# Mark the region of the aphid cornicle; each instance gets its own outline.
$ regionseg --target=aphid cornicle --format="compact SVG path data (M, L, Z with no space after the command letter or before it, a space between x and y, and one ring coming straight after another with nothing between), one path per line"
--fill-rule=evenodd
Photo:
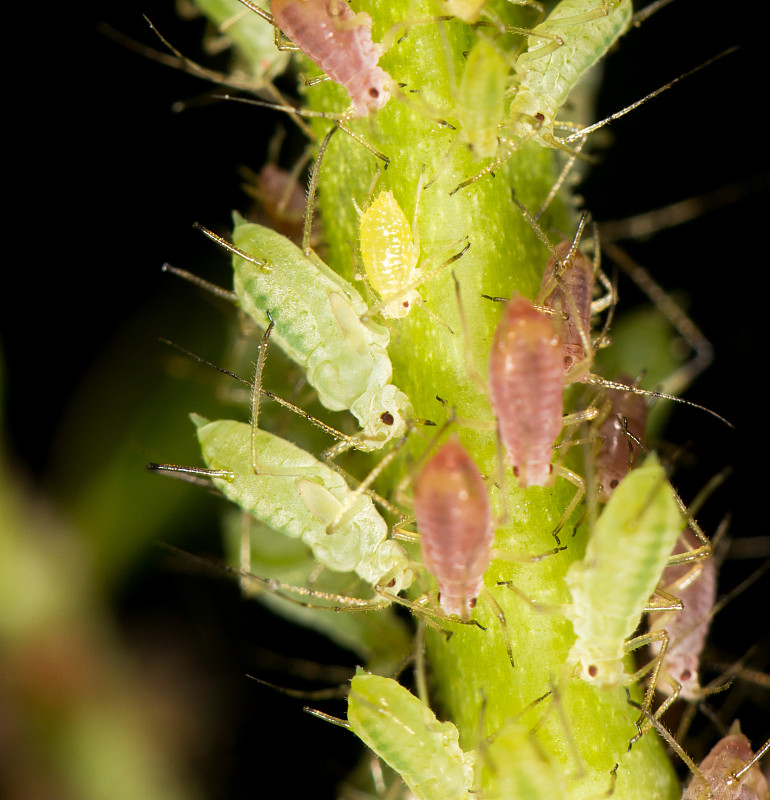
M362 117L383 107L391 96L387 85L393 82L389 75L378 66L382 48L373 43L371 34L372 20L368 14L362 12L355 14L345 0L271 0L272 19L250 3L240 0L249 8L272 22L333 81L344 87L350 96L355 113Z
M682 800L769 800L770 794L767 782L761 771L748 739L741 731L739 723L735 721L727 735L719 740L699 766L708 784L707 787L699 776L693 776L683 794Z
M455 614L467 621L483 586L483 575L490 562L492 541L494 534L487 488L475 463L457 440L452 438L443 445L424 466L416 480L414 494L414 508L419 529L423 563L438 582L440 607L447 614Z
M499 434L521 488L547 485L551 477L553 446L563 427L563 357L561 343L550 319L533 307L530 301L517 295L507 303L495 332L489 364L489 381L490 401L498 424Z

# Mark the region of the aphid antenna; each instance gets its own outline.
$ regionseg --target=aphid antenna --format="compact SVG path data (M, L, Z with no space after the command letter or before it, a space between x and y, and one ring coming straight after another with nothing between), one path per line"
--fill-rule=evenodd
M231 481L235 479L234 473L226 470L212 470L201 468L151 462L146 465L146 470L166 475L173 478L187 482L199 487L211 490L215 489L210 479L215 478Z
M214 570L220 574L227 574L256 585L263 591L268 591L295 605L307 608L341 611L363 611L382 610L390 605L390 600L381 596L374 596L368 599L341 595L289 584L273 578L269 578L251 573L207 557L198 556L165 543L160 542L161 547L191 563L195 563L209 570Z
M582 128L577 132L570 135L561 140L565 144L587 135L634 110L640 106L671 88L678 83L723 58L737 51L740 47L734 46L723 51L653 91L631 104L594 124Z
M306 706L302 710L310 715L341 728L348 730L352 729L347 721L316 709Z
M344 699L347 695L349 690L348 686L344 684L341 686L315 690L299 690L286 687L273 683L246 672L244 676L264 686L289 697L313 701L321 700Z
M333 126L326 134L319 149L318 153L311 170L308 185L303 231L302 246L303 252L306 257L311 253L311 237L316 196L322 161L324 155L332 136L337 129L337 126Z
M208 293L225 300L232 304L237 305L238 301L235 293L227 290L192 273L186 270L164 263L160 269L164 272L168 272L202 289Z
M272 392L261 387L260 380L259 393L275 402L279 405L307 420L308 422L336 439L354 446L358 443L358 440L337 430L309 414L304 410L276 395ZM251 389L253 395L255 383L244 378L231 371L217 365L198 355L178 344L159 336L161 342L175 349L190 358L210 368L230 377ZM262 344L260 344L260 357L262 354Z
M710 212L740 201L756 193L767 191L770 186L770 173L765 172L741 181L737 181L706 193L675 202L661 208L622 219L605 221L600 223L602 239L605 243L628 239L643 239L655 233L689 222Z
M338 113L299 108L294 106L235 96L228 94L212 95L216 99L282 111L295 116L311 118L320 118L332 120L335 125L368 150L377 158L388 165L391 159L385 155L347 126L347 122L354 118L348 113L338 114Z
M222 86L242 91L249 91L260 97L265 95L278 103L286 105L287 101L278 89L267 78L255 81L247 81L239 80L233 76L209 69L188 58L164 37L151 21L148 16L143 14L145 20L153 32L167 49L171 52L172 56L168 56L143 45L119 34L118 41L151 59ZM307 137L313 138L313 132L301 118L295 117L294 121Z
M665 379L661 388L668 394L678 394L693 382L713 361L713 347L703 333L678 305L652 277L649 273L615 244L605 244L605 250L618 265L650 299L656 307L674 327L693 351L694 355L690 362L677 369L674 374Z

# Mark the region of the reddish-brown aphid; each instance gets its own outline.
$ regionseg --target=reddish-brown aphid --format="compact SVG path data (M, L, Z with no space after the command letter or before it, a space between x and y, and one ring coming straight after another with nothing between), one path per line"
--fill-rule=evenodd
M716 597L717 579L714 559L705 559L698 562L698 573L693 575L693 564L680 564L666 567L660 585L683 601L684 609L673 612L658 612L650 615L650 630L665 629L671 641L662 662L658 688L671 695L676 688L672 680L681 686L680 697L694 701L702 698L704 694L700 686L698 668L710 623ZM672 555L677 555L697 548L700 543L690 530L686 529L678 541ZM653 644L653 650L657 653L660 649Z
M552 256L548 259L541 285L541 294L538 298L542 305L554 310L557 314L556 321L562 343L564 376L564 385L584 380L588 377L593 355L586 352L586 346L590 347L590 329L594 281L593 264L580 250L576 250L571 258L567 258L573 247L573 241L565 240L555 247L555 251L564 268L557 271L558 261Z
M366 13L355 14L344 0L271 0L271 11L274 23L315 63L335 82L344 87L350 96L356 115L364 116L383 107L391 96L386 84L391 82L390 76L377 65L381 53L379 47L373 43L371 35L372 18Z
M554 444L562 429L564 375L562 346L552 322L525 298L516 296L507 303L495 332L489 365L490 402L498 423L499 434L521 487L548 485L552 471L551 462Z
M607 415L597 427L596 434L599 441L599 447L595 459L596 474L598 485L598 497L600 501L607 502L615 488L627 473L639 454L639 447L631 437L639 440L643 439L647 418L648 408L643 396L637 394L609 391L608 396L609 409ZM631 386L633 381L627 376L621 375L616 382Z
M487 488L477 466L457 439L449 439L426 464L416 480L414 495L414 509L420 533L423 563L438 581L440 607L447 614L455 614L467 621L483 586L483 575L490 561L493 532Z
M745 767L755 759L749 740L741 733L739 724L735 722L727 735L716 744L699 766L708 783L708 787L704 785L703 780L694 775L682 796L682 800L768 800L770 796L767 783L756 761L744 772Z

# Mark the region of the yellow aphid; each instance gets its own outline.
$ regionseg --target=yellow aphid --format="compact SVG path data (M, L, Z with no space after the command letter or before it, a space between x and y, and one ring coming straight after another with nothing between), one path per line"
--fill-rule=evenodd
M379 311L383 317L394 319L406 316L414 303L421 300L419 293L412 287L420 283L421 273L416 267L420 254L420 249L413 237L412 231L406 216L390 191L382 191L361 216L359 225L360 247L364 268L369 284L384 302ZM392 296L393 302L387 302Z

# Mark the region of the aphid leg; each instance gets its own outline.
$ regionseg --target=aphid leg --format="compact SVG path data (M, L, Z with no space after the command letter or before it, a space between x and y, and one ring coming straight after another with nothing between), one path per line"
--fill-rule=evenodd
M344 525L358 512L355 506L358 500L369 488L391 462L406 443L408 436L404 436L379 462L360 483L356 489L350 493L345 503L342 504L333 519L326 528L327 535L333 533L339 525Z
M666 630L656 630L633 638L625 642L623 648L625 653L629 653L653 642L660 642L660 649L655 658L631 675L628 682L634 683L647 674L651 673L647 683L642 709L638 724L642 723L646 713L650 711L664 656L669 646L669 638ZM641 733L631 740L633 744L640 737Z
M731 773L727 781L727 786L739 783L741 779L751 768L755 764L770 750L770 740L768 740L754 755L752 759L744 765L744 767L738 771Z
M327 133L320 147L310 175L308 187L303 230L302 245L302 249L305 256L309 255L311 251L311 237L313 222L313 216L318 182L321 168L322 160L329 142L337 127L333 126Z
M654 727L660 735L685 764L696 778L703 781L704 785L708 787L708 783L704 774L672 734L663 725L660 721L658 714L653 715L648 710L644 710L629 698L629 704L641 710L643 718L647 721L649 726ZM713 797L709 789L709 797ZM632 742L636 742L636 737Z
M512 644L510 634L505 615L501 607L488 588L484 587L481 592L481 595L487 603L499 622L507 654L512 668L516 668L512 649Z
M563 513L559 522L551 532L557 543L557 551L564 548L558 535L567 523L585 494L585 483L584 479L571 470L561 465L554 464L554 475L564 478L572 483L576 487L576 491L567 507Z

